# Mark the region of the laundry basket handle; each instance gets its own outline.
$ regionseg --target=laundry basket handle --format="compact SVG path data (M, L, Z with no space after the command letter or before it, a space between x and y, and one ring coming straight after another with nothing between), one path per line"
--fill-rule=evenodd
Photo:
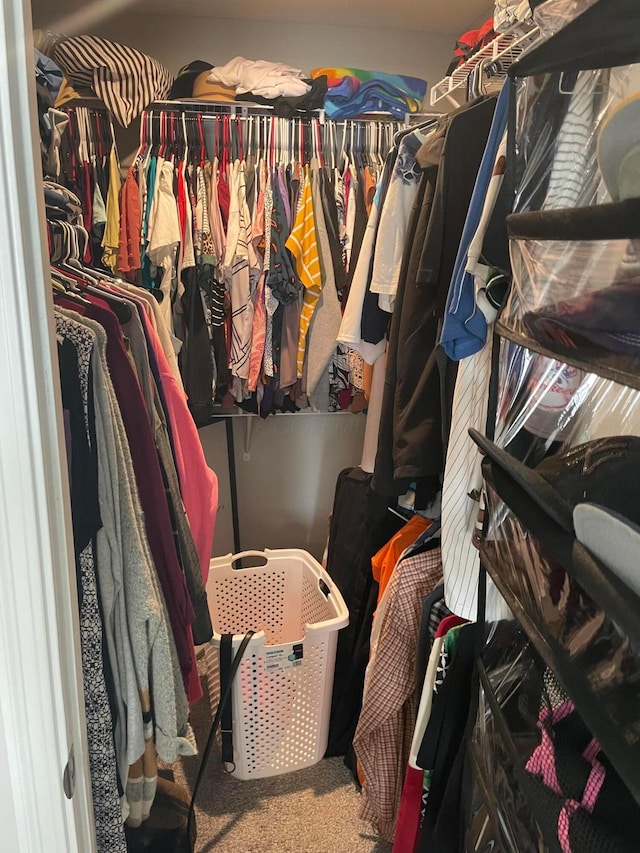
M269 561L268 552L256 550L246 550L233 555L230 560L230 565L232 569L236 571L241 570L244 568L256 568L256 566L244 567L241 566L237 568L235 564L246 558L258 558L263 561L259 567L266 566Z

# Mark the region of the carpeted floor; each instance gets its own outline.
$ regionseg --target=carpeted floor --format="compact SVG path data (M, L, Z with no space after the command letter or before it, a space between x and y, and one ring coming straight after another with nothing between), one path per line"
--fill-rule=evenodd
M359 817L360 797L350 773L340 758L327 759L308 769L261 780L239 781L225 774L221 768L218 747L211 752L206 782L201 789L197 811L198 853L340 853L391 853L391 845L379 840ZM210 709L206 695L193 711L192 721L200 749L204 747L211 720ZM175 780L192 789L200 757L185 760L173 767Z

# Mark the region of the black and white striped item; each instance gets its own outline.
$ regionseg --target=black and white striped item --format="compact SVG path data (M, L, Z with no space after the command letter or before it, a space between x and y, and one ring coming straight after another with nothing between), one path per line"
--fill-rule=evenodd
M126 127L153 101L165 99L168 95L174 79L169 71L158 61L132 48L101 38L83 35L66 38L55 47L54 59L71 83L75 86L89 87L101 98L120 124Z

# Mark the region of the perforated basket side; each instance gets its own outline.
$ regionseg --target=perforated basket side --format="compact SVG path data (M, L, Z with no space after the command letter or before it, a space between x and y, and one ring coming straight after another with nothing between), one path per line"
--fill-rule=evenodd
M335 616L334 609L327 598L322 592L319 587L318 580L312 572L303 570L302 581L301 606L300 617L302 630L306 624L311 625L329 620Z
M276 644L287 639L284 635L287 618L287 599L286 594L287 574L283 569L277 570L271 569L267 572L228 572L219 577L211 579L207 586L210 611L214 630L219 634L229 633L242 634L249 630L264 631L269 643Z
M304 643L304 658L300 665L278 671L265 671L265 656L256 648L241 666L239 682L234 687L234 750L236 769L234 775L242 779L261 778L309 766L321 759L326 747L326 726L323 719L328 704L327 690L331 690L331 683L327 684L327 669L328 656L332 643L326 634Z

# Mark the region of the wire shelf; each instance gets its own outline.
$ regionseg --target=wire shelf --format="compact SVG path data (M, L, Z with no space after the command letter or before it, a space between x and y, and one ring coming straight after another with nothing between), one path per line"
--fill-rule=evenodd
M518 59L531 44L538 38L539 29L535 26L525 32L520 29L500 34L491 42L472 56L468 61L461 65L449 76L440 81L430 89L430 102L431 106L447 101L457 107L467 101L467 83L471 74L481 61L501 61L505 70Z

